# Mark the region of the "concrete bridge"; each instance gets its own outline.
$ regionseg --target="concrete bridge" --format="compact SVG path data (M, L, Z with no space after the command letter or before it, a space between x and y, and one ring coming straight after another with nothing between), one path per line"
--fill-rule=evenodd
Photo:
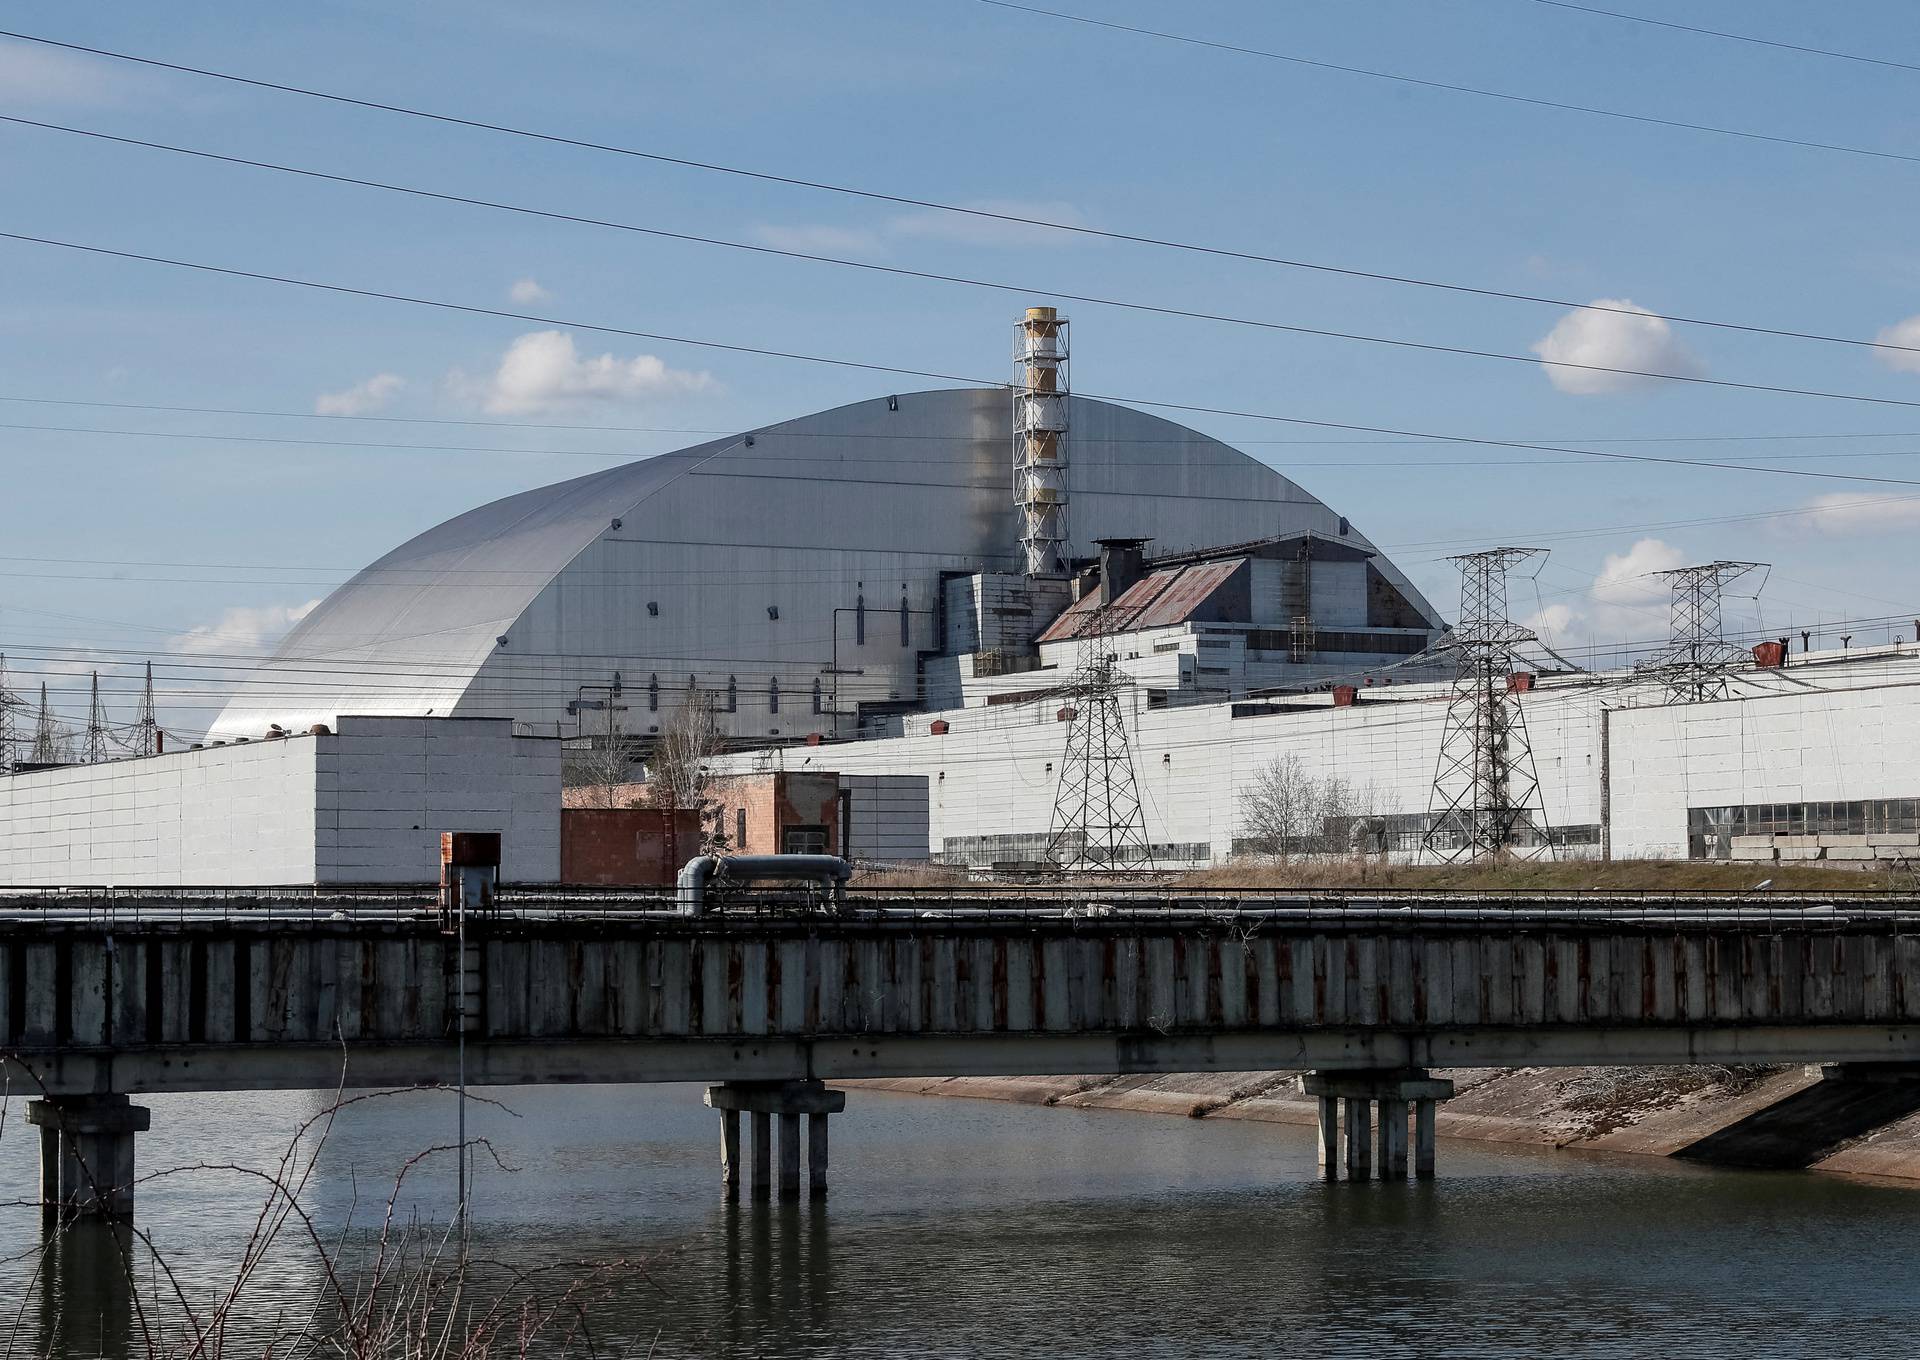
M1415 1170L1432 1170L1432 1102L1451 1094L1426 1068L1535 1065L1920 1062L1920 902L1881 898L1806 902L1722 898L1140 897L1050 902L987 895L856 899L839 912L727 911L684 917L663 901L560 895L503 897L454 936L427 900L122 896L13 899L0 905L0 1045L12 1091L37 1096L29 1116L43 1128L43 1197L90 1212L130 1213L134 1138L148 1117L128 1096L162 1091L355 1087L455 1083L462 1066L470 1084L703 1081L722 1116L723 1172L730 1191L741 1182L740 1114L751 1117L753 1192L771 1194L771 1125L780 1121L780 1193L800 1193L799 1116L808 1115L814 1189L824 1188L827 1119L844 1101L823 1082L862 1077L1307 1070L1322 1107L1322 1148L1328 1173L1405 1175L1411 1119Z

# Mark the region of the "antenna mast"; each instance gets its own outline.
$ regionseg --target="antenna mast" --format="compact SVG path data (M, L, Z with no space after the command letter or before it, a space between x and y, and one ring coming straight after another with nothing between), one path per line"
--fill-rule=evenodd
M1521 704L1510 687L1515 647L1536 637L1508 617L1507 575L1515 565L1546 553L1536 548L1505 547L1451 557L1462 573L1461 614L1450 641L1459 663L1442 735L1423 843L1423 850L1446 861L1476 860L1544 846L1550 857L1552 846Z

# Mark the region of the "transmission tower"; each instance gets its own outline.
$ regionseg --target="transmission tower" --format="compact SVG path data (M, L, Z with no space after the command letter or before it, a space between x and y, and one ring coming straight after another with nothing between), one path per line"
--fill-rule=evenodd
M100 695L98 671L93 671L91 682L91 699L84 754L84 764L102 763L106 758L107 728Z
M1553 850L1522 708L1510 685L1516 646L1534 640L1534 633L1509 619L1507 577L1515 565L1545 553L1543 549L1506 547L1452 557L1462 574L1461 611L1450 641L1459 664L1445 720L1423 842L1425 851L1449 861L1512 854L1516 848Z
M0 771L12 772L19 758L19 735L15 714L23 705L8 683L4 653L0 655Z
M151 756L159 753L161 738L157 720L151 661L146 664L145 681L141 701L132 736L133 754L137 756Z
M40 687L40 701L34 739L30 754L30 763L42 765L53 765L61 762L60 741L49 704L47 685L43 680Z
M1722 593L1728 584L1754 571L1767 569L1764 563L1722 560L1656 573L1670 584L1671 596L1671 637L1666 649L1635 668L1637 673L1663 685L1671 702L1689 703L1728 697L1728 675L1751 658L1744 650L1725 641L1722 620Z
M1046 858L1061 869L1150 870L1154 867L1119 698L1123 682L1116 653L1108 640L1111 612L1102 608L1082 634L1083 646L1073 679L1061 692L1067 696L1069 726L1046 850Z

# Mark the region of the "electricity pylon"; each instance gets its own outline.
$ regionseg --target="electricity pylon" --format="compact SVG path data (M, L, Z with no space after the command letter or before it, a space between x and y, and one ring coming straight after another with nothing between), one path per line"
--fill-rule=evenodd
M159 753L161 740L157 720L152 669L150 660L146 665L145 681L141 701L132 736L133 754L137 756L151 756Z
M18 697L12 690L7 679L5 655L0 653L0 771L11 772L17 763L19 755L19 736L15 712L23 707Z
M51 765L59 763L61 757L59 735L55 726L49 703L47 684L43 681L40 687L40 701L34 739L29 758L31 763L42 765Z
M99 677L96 669L91 675L91 698L84 753L84 763L91 764L101 763L107 758L107 728L99 688Z
M1552 846L1522 708L1511 684L1517 645L1535 640L1532 632L1508 618L1507 574L1514 566L1546 551L1534 548L1505 547L1451 557L1462 573L1461 611L1449 642L1459 665L1445 720L1422 849L1447 861L1472 860L1543 847L1551 856Z
M1073 680L1060 691L1068 701L1068 730L1045 857L1060 869L1150 870L1154 867L1119 698L1123 681L1107 631L1111 620L1106 610L1101 610L1081 634L1083 645Z
M1765 570L1767 563L1721 560L1655 573L1668 582L1671 590L1670 641L1664 650L1635 668L1638 674L1663 685L1671 702L1689 703L1729 697L1728 675L1752 659L1749 653L1724 639L1721 595L1727 584L1756 570Z

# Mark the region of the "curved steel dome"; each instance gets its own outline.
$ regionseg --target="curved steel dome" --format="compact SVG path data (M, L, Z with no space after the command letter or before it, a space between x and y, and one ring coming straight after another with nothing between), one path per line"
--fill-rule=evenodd
M516 717L536 731L597 731L607 703L621 706L623 732L644 736L695 688L712 695L738 737L793 736L832 729L832 717L861 703L914 700L926 657L940 650L937 623L942 580L957 573L1020 569L1010 482L1011 405L1004 389L952 389L869 400L517 494L462 514L397 547L329 595L231 697L212 736L258 736L273 722L293 731L346 714ZM1152 538L1156 552L1208 547L1307 530L1370 546L1342 517L1273 469L1211 437L1122 405L1071 399L1071 525L1073 552L1091 557L1095 538ZM1378 568L1436 628L1439 615L1384 557Z

